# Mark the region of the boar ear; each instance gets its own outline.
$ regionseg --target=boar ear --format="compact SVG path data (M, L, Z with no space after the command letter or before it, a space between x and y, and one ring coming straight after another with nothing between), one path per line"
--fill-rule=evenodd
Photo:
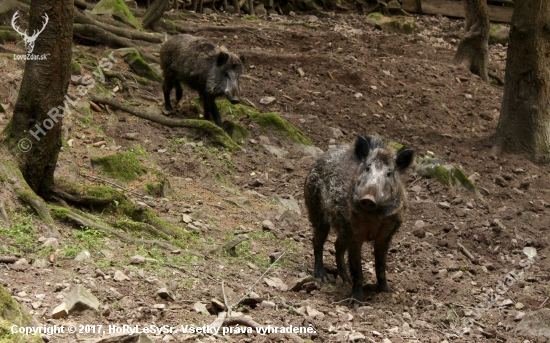
M358 136L355 146L354 152L357 159L361 161L365 159L368 155L370 150L370 145L368 139L362 136Z
M217 60L217 66L221 66L225 64L228 60L229 59L229 55L223 51L219 53Z
M246 59L244 55L240 55L239 58L244 65Z
M410 166L413 160L414 152L414 150L410 149L402 149L396 154L396 158L395 165L396 163L396 168L398 171L402 171L406 169L406 168Z

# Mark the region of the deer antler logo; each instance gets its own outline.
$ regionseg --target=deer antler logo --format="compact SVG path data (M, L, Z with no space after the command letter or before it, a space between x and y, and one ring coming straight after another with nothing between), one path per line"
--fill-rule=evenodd
M38 31L34 29L32 36L27 36L27 29L23 33L16 23L16 20L19 18L18 11L16 11L13 16L11 24L15 31L23 37L28 54L31 54L33 52L35 41L45 28L49 20L47 13L42 17L45 21L42 28Z

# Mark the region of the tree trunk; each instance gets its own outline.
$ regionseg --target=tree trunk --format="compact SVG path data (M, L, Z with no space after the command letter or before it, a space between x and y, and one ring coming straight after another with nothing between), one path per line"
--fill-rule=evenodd
M29 32L42 29L46 14L50 20L35 41L35 45L32 54L46 57L45 59L31 60L26 61L24 73L18 98L14 108L13 116L4 131L4 141L6 145L15 155L20 171L32 190L39 195L47 197L55 185L53 177L61 144L61 130L65 96L70 78L70 67L71 61L73 12L74 8L72 0L32 0L30 12Z
M150 28L162 17L164 13L168 8L169 4L169 0L157 0L150 6L149 6L142 19L144 29L145 28Z
M480 76L483 80L488 81L487 65L488 61L488 42L490 30L490 25L488 15L488 9L486 0L465 0L465 8L466 18L465 23L465 35L458 47L454 60L455 64L463 65L468 68L471 72Z
M550 2L545 0L516 1L511 27L505 75L505 83L502 107L497 130L497 136L504 152L528 153L532 159L538 162L550 162L550 57L548 53L550 49L550 31L549 27L550 13Z

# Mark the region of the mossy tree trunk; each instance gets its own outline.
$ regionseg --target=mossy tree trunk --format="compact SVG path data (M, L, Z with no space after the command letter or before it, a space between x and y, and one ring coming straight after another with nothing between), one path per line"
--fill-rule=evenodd
M49 20L44 30L36 39L33 54L47 57L42 60L28 60L25 65L24 73L18 98L14 108L13 116L2 134L4 145L14 154L21 172L28 184L34 192L46 198L54 187L54 173L61 144L61 131L64 100L70 77L70 70L72 46L73 0L32 0L31 5L29 27L28 32L41 29L45 20L44 15L48 16Z
M488 43L490 31L490 26L488 14L488 9L486 0L465 0L465 8L466 18L465 23L465 35L459 44L456 54L454 58L454 63L466 66L471 72L480 76L483 80L488 81L488 75L487 67L488 59Z
M497 135L504 152L528 153L536 162L550 162L550 54L550 1L546 0L516 1L512 20L505 75L505 81L503 101L497 131Z
M163 15L169 5L169 0L157 0L150 6L149 6L142 19L144 29L145 28L151 28ZM176 1L177 6L177 0Z

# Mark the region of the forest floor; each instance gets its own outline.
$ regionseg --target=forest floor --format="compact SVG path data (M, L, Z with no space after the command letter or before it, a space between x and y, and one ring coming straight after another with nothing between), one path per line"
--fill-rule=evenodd
M418 27L413 35L389 34L366 24L364 15L322 14L257 20L225 15L191 16L182 19L181 25L246 25L262 29L249 32L205 32L198 34L221 46L247 55L240 93L263 112L275 112L308 135L323 152L331 145L351 143L359 133L375 133L415 149L419 156L430 154L461 168L476 183L486 201L464 189L451 190L436 180L422 178L409 169L403 179L411 204L388 255L388 280L393 293L376 294L366 288L366 304L355 311L347 307L352 287L330 276L328 285L310 282L290 290L297 280L313 274L312 234L303 200L303 182L318 152L297 150L255 124L246 125L252 135L242 144L243 150L231 153L215 146L204 134L189 129L165 127L116 110L115 122L106 110L87 117L76 111L67 117L70 145L65 146L60 157L57 175L80 184L99 184L83 174L115 181L91 166L91 157L119 151L147 150L138 158L150 169L166 173L173 191L166 197L147 196L142 187L152 179L152 171L124 185L163 219L190 232L174 242L182 251L171 252L153 247L123 243L96 230L59 225L63 238L57 248L41 247L45 239L30 214L9 210L10 226L1 230L0 254L17 254L30 264L0 265L1 283L44 325L117 325L169 325L179 330L181 325L209 326L217 315L201 312L200 302L213 310L212 297L223 303L222 280L229 304L237 302L267 269L280 252L286 253L253 289L246 302L235 309L262 325L312 327L313 333L293 335L259 335L234 332L217 336L177 332L148 336L154 341L289 341L342 342L350 340L376 342L480 342L485 341L544 342L548 339L514 331L523 316L550 306L550 269L549 250L550 167L532 164L522 156L506 155L492 148L504 89L451 64L464 21L424 15L416 18ZM8 104L7 113L0 113L1 129L12 113L24 65L0 54L0 103ZM76 312L62 319L51 319L52 312L76 284L81 284L100 300L100 311ZM151 83L134 90L132 105L159 111L163 105L161 83ZM504 78L506 47L491 45L489 69ZM364 244L363 269L367 285L376 283L371 244ZM52 342L100 341L98 333L50 336ZM249 239L238 245L234 254L212 249L245 232ZM84 53L99 59L111 49L77 44L73 54ZM330 271L335 270L333 236L325 245L325 263ZM536 248L537 257L526 266L525 246ZM278 147L285 156L279 159L265 148L265 144ZM92 258L77 262L74 258L83 250L88 250ZM156 291L166 287L174 299L162 299ZM130 70L122 59L118 59L113 71ZM135 254L150 259L138 265L130 262ZM109 213L95 211L96 216L107 222L113 218ZM197 97L195 92L184 90L184 101ZM263 230L263 221L270 220L276 229ZM259 102L265 96L276 100L267 106ZM176 116L197 118L199 114L183 112ZM55 249L56 262L45 262ZM473 260L464 255L461 245L473 255ZM127 101L120 92L112 95L123 102ZM68 94L77 93L73 82ZM111 91L115 85L108 82L104 86Z

